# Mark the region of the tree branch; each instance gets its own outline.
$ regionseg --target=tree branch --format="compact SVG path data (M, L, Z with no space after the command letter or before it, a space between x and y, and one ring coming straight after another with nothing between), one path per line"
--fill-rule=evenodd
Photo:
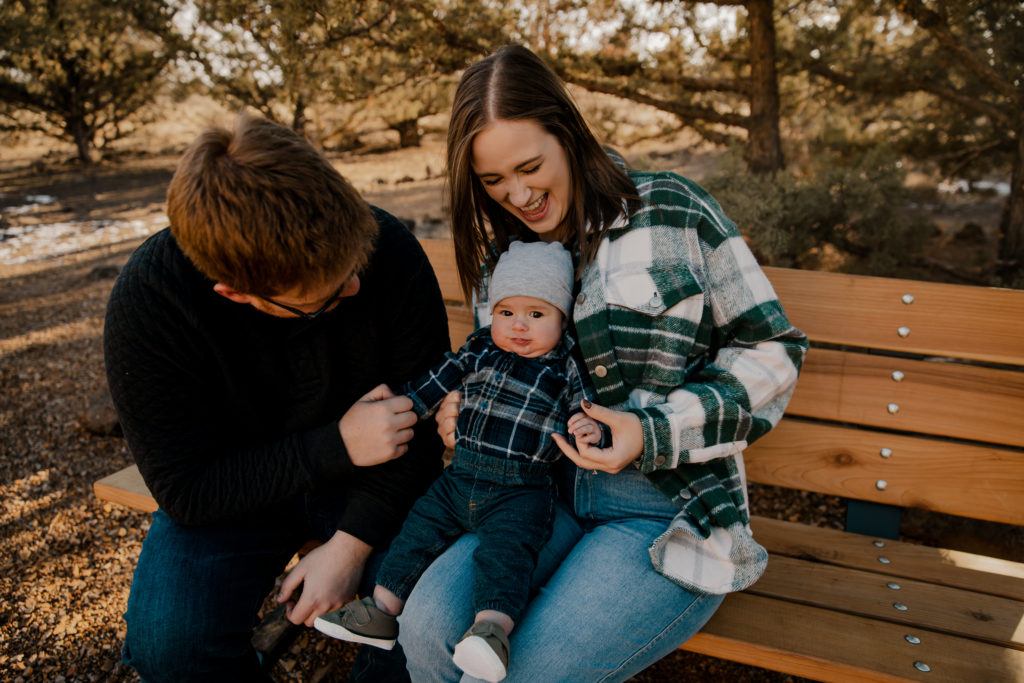
M424 6L421 2L405 1L405 5L419 13L424 21L433 26L447 46L477 55L486 55L491 51L491 47L478 41L472 39L459 32L454 32L442 21L436 17L432 8Z
M939 84L912 80L897 77L865 83L852 74L835 71L830 65L819 62L809 65L808 71L853 92L862 92L866 90L882 91L892 94L909 94L915 92L926 92L966 109L991 118L995 121L1004 125L1014 125L1012 115L987 101L962 94L952 88L943 87Z
M1016 101L1019 97L1019 93L1012 83L1003 78L999 72L979 58L969 49L963 45L950 29L945 17L924 6L921 0L901 0L897 5L898 9L912 19L935 39L939 45L959 60L964 67L995 90Z
M654 75L658 83L678 87L685 90L700 92L732 92L748 96L752 90L750 81L746 79L706 78L689 77L670 73L660 72Z
M685 105L661 99L630 86L616 85L579 75L568 73L560 67L556 67L561 78L591 91L612 95L657 108L675 115L683 120L700 120L747 129L749 124L749 117L741 115L720 112L708 107Z

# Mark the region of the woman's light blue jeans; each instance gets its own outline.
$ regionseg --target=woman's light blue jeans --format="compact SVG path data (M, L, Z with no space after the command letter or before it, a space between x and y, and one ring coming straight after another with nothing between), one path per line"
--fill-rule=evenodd
M616 475L580 470L564 459L560 465L563 501L557 507L553 536L540 556L533 584L541 587L512 633L507 683L624 681L676 649L704 625L722 601L722 596L697 595L663 577L652 569L648 548L679 510L631 466ZM451 660L453 649L473 620L472 597L472 554L476 546L476 536L466 534L429 567L417 584L400 619L400 640L405 652L412 682L476 680L464 676Z

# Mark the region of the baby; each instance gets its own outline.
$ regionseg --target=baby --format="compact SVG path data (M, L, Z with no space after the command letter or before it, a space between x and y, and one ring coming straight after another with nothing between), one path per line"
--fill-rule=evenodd
M580 410L581 401L595 399L586 374L570 352L575 343L566 331L572 300L573 270L571 256L559 243L513 242L496 264L488 289L493 323L473 333L458 352L449 352L438 366L400 390L411 398L420 419L432 415L449 391L461 389L462 394L455 435L455 453L451 464L414 506L378 572L374 593L316 619L315 628L333 637L392 649L399 633L396 619L423 570L463 533L476 533L480 545L474 556L474 622L455 648L453 662L471 676L494 682L504 679L510 658L508 636L526 604L538 552L551 534L555 496L550 467L560 454L550 435L567 431L580 443L599 443L602 438L601 426Z

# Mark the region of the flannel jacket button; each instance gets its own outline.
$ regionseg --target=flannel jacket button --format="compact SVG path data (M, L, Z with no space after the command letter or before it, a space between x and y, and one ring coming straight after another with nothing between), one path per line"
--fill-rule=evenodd
M655 467L656 466L663 466L666 461L666 457L662 455L658 455L654 460Z
M662 302L660 296L654 295L649 302L649 307L656 308L660 306Z
M576 304L578 305L582 305L585 301L586 298L584 293L579 293L576 298Z
M693 496L689 489L683 489L679 490L679 497L683 500L690 500Z
M602 378L607 377L608 371L606 367L602 365L598 365L594 370L594 373L597 377Z

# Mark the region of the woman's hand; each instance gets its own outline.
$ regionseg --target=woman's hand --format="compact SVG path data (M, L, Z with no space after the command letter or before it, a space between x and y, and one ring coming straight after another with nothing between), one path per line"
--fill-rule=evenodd
M577 412L570 417L567 423L567 432L572 435L577 444L589 444L594 445L600 443L602 435L600 425L598 422L583 412Z
M633 413L612 410L584 400L581 405L588 416L608 426L611 432L612 444L609 448L599 448L590 444L577 442L578 450L571 445L564 436L557 434L551 435L563 453L581 468L612 473L618 473L642 454L643 448L643 433L640 419Z
M454 448L455 444L455 431L461 398L460 391L452 391L443 400L435 415L435 419L438 425L437 431L447 448Z

